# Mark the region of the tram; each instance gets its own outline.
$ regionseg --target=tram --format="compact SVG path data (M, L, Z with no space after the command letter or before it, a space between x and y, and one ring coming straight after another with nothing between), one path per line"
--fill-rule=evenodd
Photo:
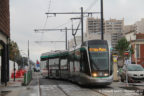
M109 50L107 41L105 40L91 40L84 42L80 47L70 51L64 50L66 51L54 51L50 53L45 56L42 55L41 57L41 61L44 60L48 61L47 62L48 77L51 78L64 79L72 81L77 83L81 85L108 85L112 83L113 79L113 72L112 68L111 55Z
M48 76L47 61L47 59L44 59L40 61L40 71L42 78L47 78ZM44 53L40 56L46 56L50 53L48 51L47 53Z

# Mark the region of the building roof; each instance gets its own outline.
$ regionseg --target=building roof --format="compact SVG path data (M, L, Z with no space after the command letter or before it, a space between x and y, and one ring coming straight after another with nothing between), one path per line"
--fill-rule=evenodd
M68 51L66 50L57 50L55 51L47 52L42 54L40 58L42 59L51 58L62 56L64 56L68 55Z

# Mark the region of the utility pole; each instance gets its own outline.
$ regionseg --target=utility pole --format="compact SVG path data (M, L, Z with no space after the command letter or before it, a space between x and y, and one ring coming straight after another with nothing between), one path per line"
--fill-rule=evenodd
M30 70L31 70L31 66L29 60L29 39L28 42L28 65Z
M65 48L67 51L67 34L68 30L77 30L75 29L68 29L67 27L64 29L35 29L34 31L38 33L40 31L65 31ZM64 42L62 41L52 41L55 42ZM48 42L53 42L51 41L45 41ZM37 42L39 42L38 40Z
M14 49L13 53L14 51L14 80L13 81L15 82L16 70L15 65L17 54L16 53L16 49ZM15 47L14 45L13 47Z
M83 29L83 7L81 7L81 37L82 35L81 39L82 45L84 40L83 39L83 32L84 34Z
M15 55L14 60L14 80L13 80L15 83L15 70L16 72L15 63L15 57L16 57L14 52L14 57Z
M68 49L67 46L67 26L65 29L65 35L66 41L65 39L66 45L66 51Z
M101 40L104 40L104 31L103 28L104 30L103 25L104 25L103 22L103 0L101 0Z

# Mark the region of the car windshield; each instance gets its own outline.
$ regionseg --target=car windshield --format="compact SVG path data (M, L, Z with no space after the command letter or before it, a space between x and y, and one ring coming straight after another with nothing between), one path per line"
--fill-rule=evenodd
M142 66L138 65L129 65L127 67L129 72L130 71L143 71L143 70Z

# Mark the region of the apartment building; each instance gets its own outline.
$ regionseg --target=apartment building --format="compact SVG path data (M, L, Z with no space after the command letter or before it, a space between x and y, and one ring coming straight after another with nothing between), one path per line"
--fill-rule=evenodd
M104 23L104 38L106 41L107 39L109 43L112 44L112 47L116 47L114 46L118 43L117 42L123 35L124 20L111 19L109 20L105 20ZM86 31L85 36L87 37L84 37L88 40L97 39L101 39L101 20L97 18L87 18L86 25Z
M87 18L86 25L86 30L85 37L87 40L100 39L101 39L101 19L97 18ZM104 27L104 29L105 29L105 28Z
M125 25L124 28L124 35L128 42L129 41L136 40L136 35L135 26L133 25Z
M142 20L136 22L134 25L135 25L135 29L137 34L140 33L144 33L144 18L140 19Z
M110 19L111 20L106 20L105 23L105 34L110 34L111 36L111 43L113 48L115 48L116 45L119 39L120 40L123 36L123 32L124 24L124 20Z

